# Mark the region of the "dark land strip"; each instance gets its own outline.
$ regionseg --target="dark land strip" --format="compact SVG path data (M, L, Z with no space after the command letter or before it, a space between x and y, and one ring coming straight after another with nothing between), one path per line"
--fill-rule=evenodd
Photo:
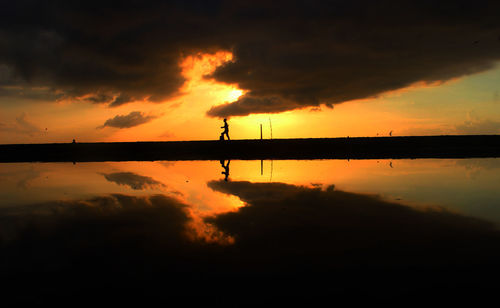
M144 161L167 160L209 160L232 159L250 160L271 159L402 159L425 158L467 158L500 157L500 135L449 135L443 136L381 137L333 138L253 140L209 141L132 142L94 143L17 144L0 145L0 162L87 162L110 161Z

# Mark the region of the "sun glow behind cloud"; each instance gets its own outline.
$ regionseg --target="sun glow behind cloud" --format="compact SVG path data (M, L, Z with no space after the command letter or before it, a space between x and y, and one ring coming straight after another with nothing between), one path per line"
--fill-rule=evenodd
M246 92L235 84L225 84L206 77L218 67L233 60L233 55L227 51L212 52L185 56L179 64L186 81L180 90L180 95L159 103L140 101L111 108L105 105L86 102L50 102L40 103L19 101L21 103L3 108L0 117L0 143L19 143L70 142L73 138L80 142L123 141L215 140L219 138L221 119L207 117L206 112L213 106L235 101ZM231 139L260 139L260 124L263 129L263 138L267 139L272 138L310 138L354 136L387 136L391 130L395 136L408 135L427 135L464 133L458 130L472 111L481 122L474 124L479 128L483 127L498 126L498 93L497 82L500 75L500 66L491 71L441 83L417 83L396 91L390 91L376 97L336 104L333 110L322 105L317 108L307 108L271 114L254 114L229 119ZM134 112L139 112L152 120L136 126L125 128L108 127L96 130L112 117L129 115ZM12 131L16 120L22 113L34 125L41 128L42 132L29 135ZM484 133L495 133L494 128Z

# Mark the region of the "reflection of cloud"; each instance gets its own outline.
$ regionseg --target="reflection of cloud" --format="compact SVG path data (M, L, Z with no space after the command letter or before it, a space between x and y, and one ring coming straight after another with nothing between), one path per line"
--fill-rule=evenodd
M186 225L190 220L184 205L176 199L161 195L138 197L119 195L111 195L78 201L58 201L21 207L1 209L0 244L3 259L0 266L2 272L33 272L44 271L44 267L37 267L41 264L47 264L56 275L61 270L69 270L81 274L87 271L98 273L111 273L116 270L125 275L131 269L131 276L136 270L136 266L133 262L142 258L154 260L156 254L160 249L164 252L180 247L189 242L186 232ZM181 260L170 259L175 263ZM6 243L14 243L7 247Z
M0 250L2 254L0 273L19 284L12 288L23 300L27 296L39 300L67 294L69 298L109 294L109 299L127 301L128 297L122 298L125 290L133 290L142 302L155 296L165 299L165 294L174 294L184 300L193 294L202 295L204 303L208 295L221 294L221 299L237 304L250 298L258 300L270 294L287 299L292 294L304 295L309 300L319 293L331 295L333 289L350 299L361 293L368 298L416 295L420 298L429 297L443 286L454 292L464 290L471 294L486 287L495 288L490 279L499 271L500 233L488 222L436 209L422 211L374 197L335 190L295 186L281 183L259 183L214 181L207 184L214 190L237 196L247 204L242 208L205 219L219 232L235 236L232 244L192 240L186 231L194 221L190 207L176 198L158 195L140 197L120 195L101 196L86 200L59 201L0 210ZM49 288L40 287L40 280Z
M172 167L176 165L176 162L174 161L158 161L157 163L161 165L166 168L168 168Z
M478 159L462 159L456 160L456 164L459 166L463 166L467 169L475 169L492 170L500 168L500 159L494 158L482 158Z
M130 172L115 172L117 173L102 174L108 181L113 182L119 185L125 185L135 190L142 190L150 188L165 187L164 184L151 178L152 177L143 176Z
M41 173L32 166L31 164L28 168L20 168L15 171L0 172L0 181L4 181L8 180L17 182L16 187L22 189L27 189L31 186L31 182L36 179L40 177Z
M154 217L168 213L175 232L180 234L182 227L189 219L184 208L187 207L175 198L162 195L155 195L147 197L139 197L114 194L115 195L97 197L87 200L77 201L58 201L26 206L0 209L0 214L5 223L0 226L1 235L5 239L5 230L13 231L13 225L19 233L25 227L32 224L36 225L41 228L46 227L48 223L52 224L59 220L62 221L66 220L65 225L69 221L74 221L83 226L83 221L90 221L107 220L111 223L115 216L120 220L125 221L129 220L129 227L133 229L135 217L138 221L148 219L152 219L152 223L156 221ZM96 228L109 231L120 224L116 220L116 226L105 224L99 225L95 225ZM122 225L124 230L123 237L126 237L127 224ZM75 232L78 230L79 226L72 226ZM101 233L104 237L105 232Z
M119 129L134 127L151 121L157 118L159 116L150 115L146 115L141 112L137 111L133 111L126 115L118 115L105 121L104 125L97 127L99 128L110 127L121 128Z
M0 208L0 249L1 253L0 272L3 278L11 277L8 286L3 286L2 301L8 300L10 293L6 291L9 286L17 299L22 297L24 301L45 299L80 294L92 298L99 294L99 300L110 291L114 303L122 298L115 293L128 289L133 290L133 294L141 294L145 291L160 290L165 297L166 287L175 294L186 296L193 288L186 289L187 283L193 283L193 278L203 278L204 271L211 275L216 273L204 268L211 263L206 260L217 246L213 239L208 246L191 229L192 217L187 205L176 198L160 195L153 195L140 197L115 194L95 197L85 200L63 200L23 206ZM18 281L23 287L19 288ZM50 289L43 287L49 285Z
M453 259L458 263L471 261L469 258L485 259L495 262L491 255L500 256L500 250L495 247L500 241L500 235L491 223L440 209L427 209L423 210L385 201L377 197L350 193L331 189L312 188L276 183L259 183L212 181L207 184L214 190L239 197L247 205L234 212L217 215L207 220L224 232L235 237L238 249L252 258L261 259L265 255L270 259L286 256L286 261L291 268L305 269L313 263L321 271L338 267L363 266L370 268L380 266L443 266ZM491 241L481 242L488 237Z
M29 168L31 169L27 170L23 178L17 183L17 187L23 189L28 189L32 181L40 177L40 172L39 172L33 169L35 168Z
M482 171L489 171L494 170L500 168L500 160L495 158L483 158L479 159L464 159L456 160L455 162L457 166L464 167L467 173L468 177L472 178L476 178Z

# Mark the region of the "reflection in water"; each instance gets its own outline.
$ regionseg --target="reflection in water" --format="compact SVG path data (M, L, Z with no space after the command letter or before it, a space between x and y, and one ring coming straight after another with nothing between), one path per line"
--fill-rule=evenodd
M130 172L114 172L116 173L102 174L108 181L113 182L119 185L125 185L135 190L143 190L147 188L153 188L156 186L165 187L164 184L151 178L152 177L143 176Z
M68 175L59 184L60 190L71 185L90 191L89 196L74 195L43 200L57 194L40 195L40 202L23 199L25 203L0 205L0 271L3 281L9 281L8 292L15 300L36 301L60 297L94 299L93 294L106 295L115 303L136 296L140 299L200 298L204 301L213 296L230 300L232 306L259 300L260 296L273 295L282 300L293 294L314 298L318 295L338 298L396 298L411 294L423 298L454 295L458 292L470 296L498 287L500 248L500 234L494 222L442 206L407 204L373 194L348 192L349 181L338 177L338 186L322 176L341 176L330 169L336 162L309 162L310 168L301 168L311 177L291 177L288 183L239 180L226 181L229 171L229 162L221 161L221 165L228 168L225 180L213 180L220 170L217 162L162 164L148 163L79 164L76 175L72 165L52 165ZM402 160L394 170L387 164L368 163L362 168L366 180L377 170L377 183L394 183L389 173L382 179L381 172L403 171L397 178L406 185L413 182L400 180L427 170L434 170L434 164L441 163L457 168L454 162L415 162L419 168L411 169ZM259 175L258 162L236 162L232 169L243 171L246 164ZM25 174L24 170L12 178L13 188ZM277 161L276 176L282 179L284 171ZM82 178L96 186L91 189L83 185ZM47 169L38 172L56 177ZM358 187L370 187L358 180ZM233 171L233 178L243 174ZM181 192L173 195L171 188ZM7 187L10 180L4 176ZM28 188L37 191L34 184Z
M225 160L220 160L220 163L224 171L220 173L224 175L225 175L224 181L228 182L229 172L229 168L230 160L227 160L227 163L225 163Z
M212 189L237 196L247 204L235 212L220 214L208 219L224 231L234 236L240 249L258 259L285 257L288 266L298 269L311 266L311 262L322 268L370 267L385 266L389 268L417 266L421 267L450 266L450 259L453 264L467 264L471 259L495 261L498 256L499 233L492 224L486 221L450 212L441 208L423 208L417 209L399 204L385 201L375 196L363 195L334 190L332 186L321 189L277 183L226 182L214 181L208 184Z

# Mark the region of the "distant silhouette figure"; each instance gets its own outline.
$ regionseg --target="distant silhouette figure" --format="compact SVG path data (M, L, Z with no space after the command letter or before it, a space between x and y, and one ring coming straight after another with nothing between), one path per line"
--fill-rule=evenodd
M392 129L389 133L389 136L392 136L392 131L393 133Z
M228 127L227 120L228 119L224 118L224 126L220 127L224 129L224 130L221 135L223 141L224 139L224 135L226 135L228 141L229 139L230 141L229 133L228 135L229 130Z
M224 169L224 171L220 173L224 175L225 175L224 181L228 182L229 172L229 168L230 160L227 161L227 164L225 164L225 160L220 160L220 163L221 165Z
M76 140L74 139L73 138L72 143L76 143Z

